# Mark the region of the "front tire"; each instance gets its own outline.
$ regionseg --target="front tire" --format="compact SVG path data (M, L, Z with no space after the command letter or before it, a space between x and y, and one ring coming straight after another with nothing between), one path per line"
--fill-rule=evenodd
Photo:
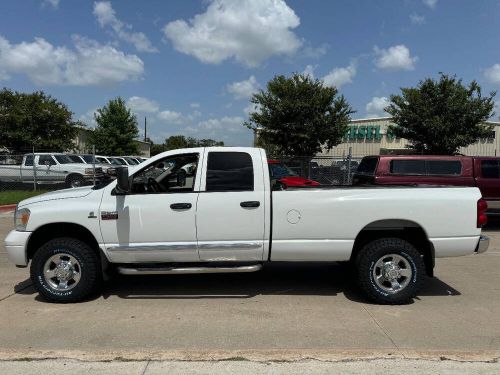
M99 285L101 279L99 258L97 254L85 243L77 239L71 238L56 238L46 243L36 251L31 263L30 274L35 288L42 297L51 302L67 303L80 301L96 290Z
M66 186L69 188L75 188L79 187L84 186L85 182L84 178L82 176L78 175L69 175L66 181Z
M425 265L422 256L413 245L406 241L398 238L386 238L373 241L364 246L358 256L357 262L358 284L367 297L373 301L382 304L404 304L408 303L415 297L422 286L425 278Z

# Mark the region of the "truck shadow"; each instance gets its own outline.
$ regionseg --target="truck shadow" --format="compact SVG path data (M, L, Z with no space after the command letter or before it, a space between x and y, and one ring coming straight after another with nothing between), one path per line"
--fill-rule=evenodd
M343 294L349 299L356 302L369 303L358 289L352 268L346 263L303 263L299 264L280 264L266 265L262 271L254 273L231 274L143 276L130 277L118 276L108 282L102 293L104 299L114 295L126 299L175 299L250 298L260 295L289 295L334 296L338 294ZM454 296L462 294L438 278L427 278L425 286L418 295L422 296Z
M114 296L125 299L219 299L223 298L234 299L246 299L261 295L289 295L334 296L338 294L344 294L349 300L362 303L369 303L358 289L352 268L346 263L303 263L299 264L280 264L266 265L262 271L253 273L227 274L162 275L158 276L124 276L118 275L104 283L102 293L91 297L86 301L96 300L101 296L105 299ZM418 296L454 296L462 294L438 278L427 278L425 286ZM29 279L16 285L14 289L17 294L31 295L36 293ZM45 302L43 298L36 296L36 301Z

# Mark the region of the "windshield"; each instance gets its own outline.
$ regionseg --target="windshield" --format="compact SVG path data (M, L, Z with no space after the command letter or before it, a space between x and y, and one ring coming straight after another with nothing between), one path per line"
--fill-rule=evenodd
M274 164L269 164L269 168L270 172L272 178L276 178L277 179L290 176L297 176L297 174L290 169L290 168L283 164L278 164L272 163Z
M127 165L127 164L124 159L118 158L109 158L109 159L111 163L111 164L118 165Z
M110 164L105 158L101 157L96 157L96 161L103 164Z
M55 154L57 155L54 155L55 159L61 164L66 164L73 163L73 162L69 156L60 154L59 155Z
M93 162L93 156L91 155L81 155L81 156L87 164L92 164Z
M136 165L138 164L136 160L130 157L124 157L124 158L129 165Z
M79 156L77 155L67 155L71 160L74 163L83 163L83 162Z

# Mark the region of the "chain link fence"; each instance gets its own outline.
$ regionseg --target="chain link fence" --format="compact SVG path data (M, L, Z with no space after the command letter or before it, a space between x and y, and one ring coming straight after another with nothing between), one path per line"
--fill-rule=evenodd
M103 164L91 162L94 160L92 153L91 158L85 157L90 155L70 154L48 152L41 150L35 150L30 152L19 154L14 154L6 152L0 152L0 204L2 200L3 192L10 192L47 191L79 186L92 185L102 182L109 177L105 169L107 169Z
M325 156L295 157L273 157L269 158L281 163L295 175L315 181L323 185L351 185L353 176L363 156L357 156L350 154L345 155L333 156L335 155Z
M42 192L67 188L74 188L87 185L93 185L109 181L115 177L114 169L120 164L104 164L103 158L98 155L90 154L70 154L49 152L44 150L34 150L24 153L14 154L0 150L0 205L11 203ZM348 154L336 156L290 157L280 157L270 158L280 165L284 174L290 176L298 176L315 181L323 185L351 185L352 177L362 157ZM117 158L109 158L109 161L116 162L110 159L127 159L127 157Z

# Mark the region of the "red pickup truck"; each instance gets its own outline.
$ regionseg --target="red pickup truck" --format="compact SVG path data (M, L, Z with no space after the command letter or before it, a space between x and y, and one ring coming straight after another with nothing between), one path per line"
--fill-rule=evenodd
M353 185L366 184L397 185L444 185L475 186L479 188L488 205L487 213L491 215L500 214L500 157L441 156L411 155L399 156L391 155L364 156L353 177Z
M279 160L269 159L268 164L271 179L278 182L285 188L291 186L314 186L321 185L316 181L305 178L299 176Z

